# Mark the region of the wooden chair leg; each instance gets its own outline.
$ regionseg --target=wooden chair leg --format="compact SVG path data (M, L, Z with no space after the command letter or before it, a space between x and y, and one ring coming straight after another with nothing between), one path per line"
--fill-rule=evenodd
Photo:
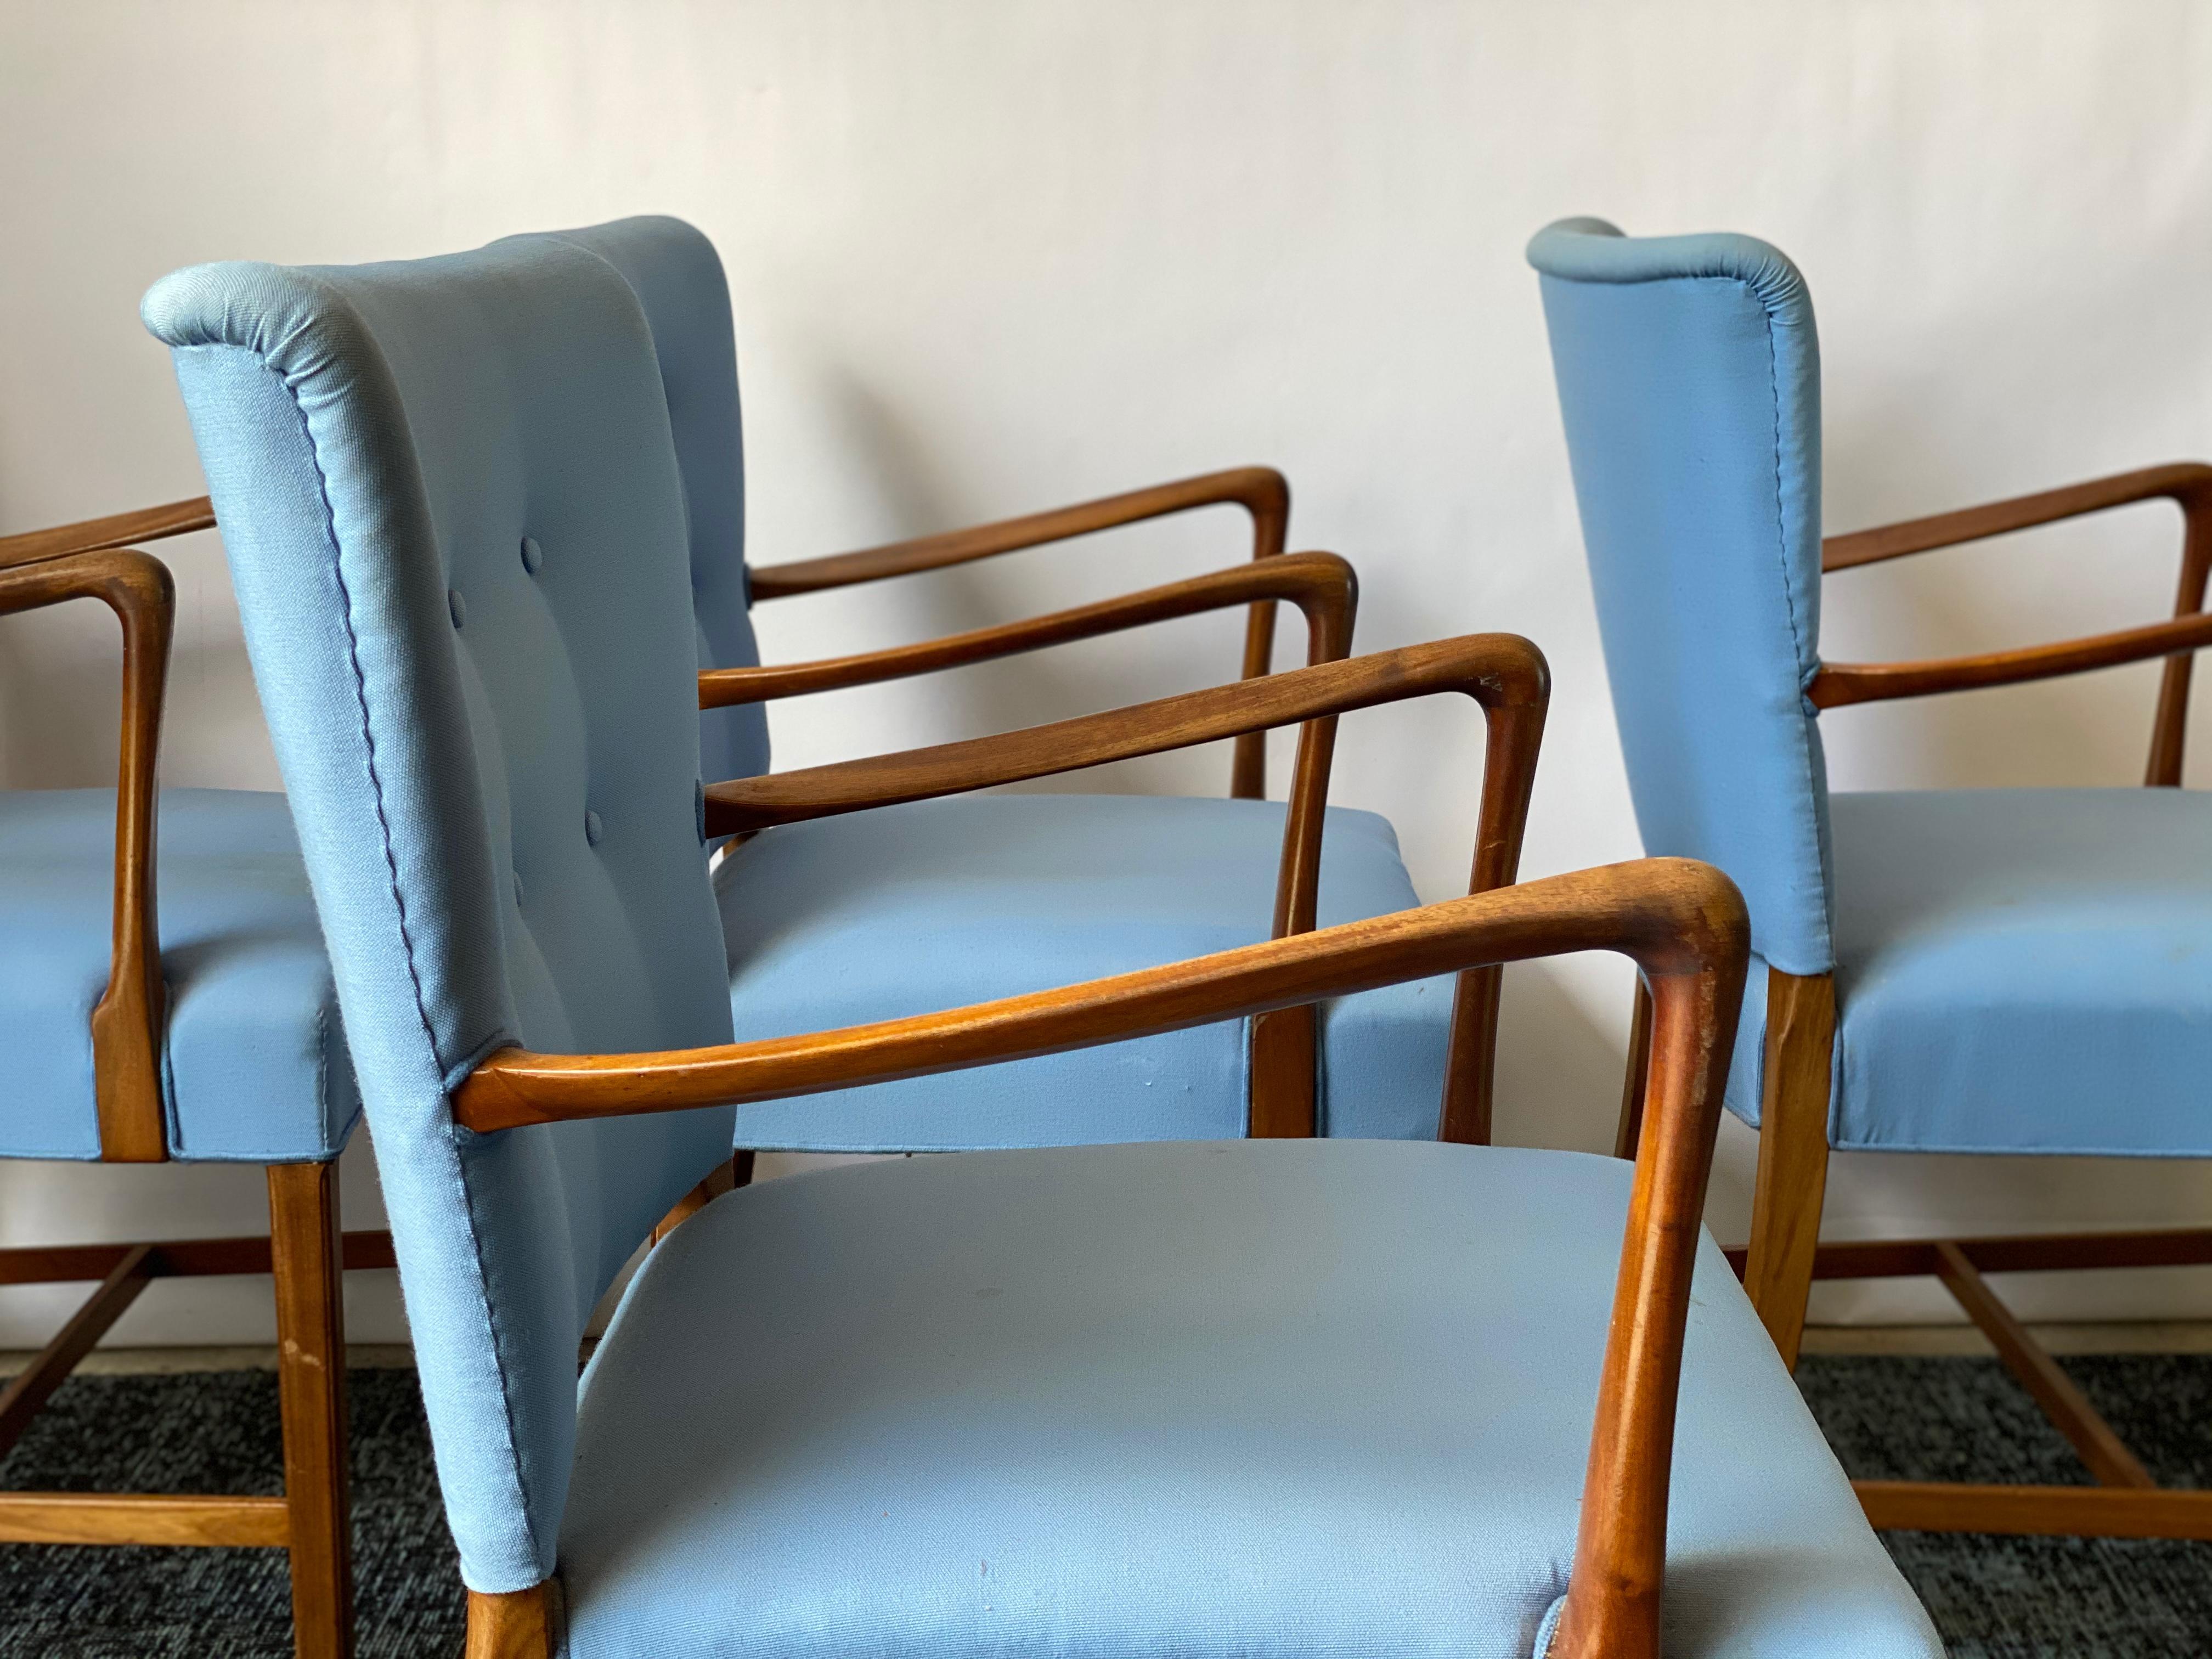
M1832 976L1800 976L1769 970L1759 1146L1745 1286L1785 1363L1794 1370L1802 1335L1824 1200L1829 1147L1827 1139L1835 1017Z
M522 1591L499 1594L472 1591L468 1594L466 1635L464 1659L550 1659L554 1647L550 1583L542 1583Z
M271 1251L279 1344L279 1378L295 1646L298 1659L348 1659L354 1647L341 1245L336 1164L326 1162L268 1166Z

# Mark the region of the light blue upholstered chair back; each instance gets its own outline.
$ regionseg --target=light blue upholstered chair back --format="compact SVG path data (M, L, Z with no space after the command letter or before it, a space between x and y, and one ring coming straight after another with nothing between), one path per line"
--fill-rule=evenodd
M1778 249L1734 234L1630 240L1603 221L1573 218L1545 228L1528 251L1539 273L1595 601L1633 800L1646 852L1699 858L1727 871L1749 902L1754 951L1771 966L1800 975L1832 968L1825 763L1813 708L1803 694L1818 666L1820 526L1819 352L1810 297L1798 271Z
M720 928L703 860L686 502L650 334L633 290L602 257L560 239L531 236L455 257L340 270L225 264L179 271L149 293L144 319L172 349L230 557L254 669L297 823L379 1156L445 1495L468 1583L491 1591L534 1584L551 1570L574 1441L576 1345L590 1310L624 1260L673 1201L728 1153L729 1110L477 1136L453 1125L447 1092L493 1048L612 1052L726 1042L731 1030Z
M721 264L711 240L685 222L669 216L638 216L553 234L604 257L628 282L641 305L654 341L687 507L691 579L701 669L756 666L761 659L751 620L745 558L742 428L731 298ZM769 769L769 739L764 704L707 710L702 714L703 774L709 781L756 775Z

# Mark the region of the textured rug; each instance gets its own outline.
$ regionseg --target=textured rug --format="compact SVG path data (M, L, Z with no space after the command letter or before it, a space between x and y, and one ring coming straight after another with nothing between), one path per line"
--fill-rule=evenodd
M2212 1651L2212 1545L1891 1534L1887 1542L1960 1659L2197 1659ZM0 1659L282 1659L290 1650L288 1580L277 1551L0 1547ZM71 1381L0 1467L0 1488L277 1492L281 1464L273 1376L255 1371L82 1377ZM1868 1477L2081 1482L2087 1474L1994 1360L1814 1358L1802 1365L1802 1389L1850 1469ZM382 1369L350 1374L361 1659L454 1659L463 1639L463 1603L440 1510L414 1374ZM2212 1357L2125 1357L2065 1361L2100 1408L2164 1481L2212 1485Z

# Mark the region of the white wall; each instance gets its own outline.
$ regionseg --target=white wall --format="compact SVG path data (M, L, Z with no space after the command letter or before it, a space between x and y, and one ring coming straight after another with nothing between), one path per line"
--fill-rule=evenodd
M198 470L163 355L136 324L137 295L168 268L218 257L337 262L443 252L512 232L658 210L690 217L721 246L738 299L756 558L799 557L1243 461L1281 465L1297 489L1293 544L1341 550L1363 570L1367 647L1485 628L1523 630L1550 653L1559 688L1527 866L1547 872L1637 852L1596 645L1526 238L1555 216L1595 211L1638 231L1742 228L1790 250L1817 293L1826 349L1829 524L1838 530L2212 449L2212 15L2186 3L1455 4L1328 0L555 4L36 3L0 3L0 532L198 493ZM2150 619L2169 601L2177 536L2165 508L1835 581L1825 643L1840 659L1963 650ZM2062 684L1829 717L1840 785L2133 781L2155 675L2140 668ZM1224 618L778 713L784 764L1022 724L1201 683L1230 669L1237 629ZM1226 516L873 591L769 607L761 618L772 659L852 649L1019 615L1234 559L1238 529ZM2203 1168L1848 1158L1830 1189L1832 1231L2149 1222L2212 1210ZM1605 1145L1616 1097L1627 980L1611 962L1516 971L1508 996L1503 1129L1523 1141ZM103 782L113 763L112 625L85 605L0 623L0 781L20 787ZM218 548L207 536L167 547L182 597L165 766L170 783L275 786ZM1346 728L1335 794L1395 819L1425 895L1462 882L1480 750L1467 714L1439 706L1370 714ZM0 1166L0 1233L10 1241L259 1225L252 1172ZM149 1296L123 1340L244 1340L265 1326L255 1285ZM2038 1292L2028 1307L2098 1316L2212 1304L2212 1286L2165 1275ZM1714 1191L1716 1225L1738 1234L1747 1208L1751 1139L1731 1124ZM24 1291L0 1293L0 1346L29 1342L62 1303ZM1217 789L1225 756L1143 767L1123 787ZM1826 1304L1832 1316L1942 1308L1915 1289L1868 1287ZM389 1287L356 1287L356 1335L397 1334ZM356 1219L373 1212L367 1170L353 1171ZM2191 779L2212 781L2212 735Z

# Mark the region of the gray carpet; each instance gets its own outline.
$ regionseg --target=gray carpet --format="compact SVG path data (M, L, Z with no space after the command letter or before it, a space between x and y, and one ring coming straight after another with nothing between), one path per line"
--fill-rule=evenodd
M1893 1534L1888 1543L1960 1659L2198 1659L2212 1650L2212 1545ZM0 1547L0 1659L277 1659L290 1653L288 1590L282 1554L273 1551ZM73 1379L0 1467L0 1488L277 1492L281 1466L273 1376L236 1371L175 1376L94 1376ZM1802 1369L1803 1391L1852 1473L1872 1477L2081 1482L2087 1474L1994 1360L1813 1358ZM415 1379L410 1371L361 1370L350 1375L361 1659L453 1659L461 1646L464 1610L435 1491ZM2154 1472L2169 1483L2212 1486L2212 1356L2069 1360L2069 1369Z

